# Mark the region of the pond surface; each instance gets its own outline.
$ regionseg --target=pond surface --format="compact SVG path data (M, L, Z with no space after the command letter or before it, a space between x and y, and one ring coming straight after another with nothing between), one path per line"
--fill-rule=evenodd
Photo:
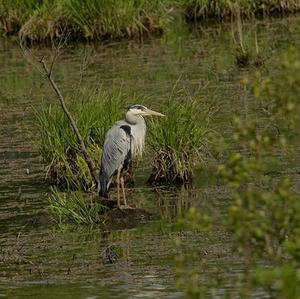
M137 178L137 188L129 191L129 199L155 215L154 219L138 225L132 224L127 229L117 223L112 227L91 227L54 224L47 215L47 194L49 186L44 179L44 167L35 145L36 135L31 108L38 107L43 101L50 102L56 101L55 96L37 69L26 60L16 42L6 39L0 39L0 237L0 297L17 298L185 298L184 293L175 287L175 274L174 257L178 250L174 240L180 239L186 248L195 252L205 261L204 278L208 281L217 277L220 282L217 294L221 298L225 290L234 295L236 287L232 283L244 269L243 263L231 247L230 237L218 224L226 214L228 196L215 178L214 168L196 172L196 178L191 186L182 188L162 188L153 190L146 184L149 167L142 165ZM230 139L230 117L235 113L249 115L252 98L239 83L246 76L253 79L257 69L252 66L248 68L238 68L235 63L234 51L235 47L230 24L214 24L190 28L178 21L163 38L119 43L84 45L72 45L65 49L55 67L55 76L63 91L75 94L79 84L90 87L102 84L105 89L112 90L121 88L125 92L147 96L153 100L153 108L157 107L170 96L175 83L180 78L179 85L191 91L199 89L207 100L215 101L220 108L216 120L216 126ZM259 51L266 61L260 72L270 73L279 54L291 44L300 46L299 17L245 23L245 41L253 50L255 31L258 39ZM191 205L213 215L216 226L212 234L177 231L173 224L175 218ZM51 48L33 49L33 53L39 57L51 55ZM81 71L85 55L90 60L82 77ZM291 172L300 167L298 160L288 167ZM264 294L258 293L254 296L261 299Z

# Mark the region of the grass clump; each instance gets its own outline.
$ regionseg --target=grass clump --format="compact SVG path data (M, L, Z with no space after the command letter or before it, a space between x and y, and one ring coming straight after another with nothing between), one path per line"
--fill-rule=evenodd
M42 2L42 0L17 0L13 1L9 0L0 0L0 31L1 31L8 35L17 34L27 19Z
M65 0L62 9L64 13L73 23L77 25L85 38L90 39L98 39L130 37L142 35L144 33L161 33L168 18L166 12L166 5L167 1L159 1L133 0L122 1L88 0L84 1L76 0Z
M32 43L49 42L56 39L60 39L63 34L67 34L70 40L96 40L111 39L130 38L140 36L144 34L161 34L169 20L169 16L167 13L167 4L169 0L160 1L156 0L149 1L143 0L112 1L102 0L54 0L52 1L44 1L33 10L22 23L20 27L20 34L23 40ZM15 8L11 3L11 11Z
M50 197L49 198L49 204L50 210L55 219L60 223L65 222L69 222L77 224L93 224L101 222L100 217L100 213L103 207L99 203L95 202L92 198L85 198L82 192L77 192L65 193L59 192L56 188L52 188Z
M46 176L54 184L64 189L87 190L93 186L93 181L86 163L80 152L78 141L70 126L69 122L62 110L58 104L44 106L42 109L35 111L36 120L39 136L37 143L40 153L46 166ZM82 92L76 100L69 99L67 102L69 109L76 121L90 155L97 165L99 162L101 154L101 147L104 142L106 132L115 121L122 118L124 105L123 98L120 92L110 94L100 89L95 91L87 92Z
M22 40L33 43L50 42L63 38L67 35L73 36L77 34L76 30L65 15L60 13L57 6L57 2L44 1L43 4L36 8L30 15L22 25L20 29L19 34Z
M148 181L153 184L170 183L181 183L192 180L193 174L193 169L195 165L200 163L207 149L209 141L208 135L212 132L211 125L211 121L213 113L212 107L197 97L193 98L187 98L169 99L163 114L167 116L162 120L152 122L150 141L150 145L155 154L154 159L152 173Z
M289 13L294 13L300 11L300 0L281 1L271 0L272 1L254 0L228 1L229 0L185 0L181 2L184 5L186 18L190 20L205 19L213 18L216 19L226 19L230 17L235 14L235 6L238 5L241 11L241 14L245 17L256 16L279 15L283 15Z

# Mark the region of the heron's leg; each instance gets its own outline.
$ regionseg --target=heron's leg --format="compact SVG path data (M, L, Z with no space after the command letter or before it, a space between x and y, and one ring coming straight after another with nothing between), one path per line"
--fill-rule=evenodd
M120 185L119 187L120 183L120 172L118 169L116 182L117 184L117 203L119 209L121 207L120 196Z
M123 196L124 205L127 207L127 202L125 192L124 181L124 177L122 176L121 175L120 180L122 190Z

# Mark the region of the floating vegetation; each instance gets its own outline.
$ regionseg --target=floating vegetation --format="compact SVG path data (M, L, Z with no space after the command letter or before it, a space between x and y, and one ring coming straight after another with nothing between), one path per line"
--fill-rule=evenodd
M151 147L155 154L154 159L152 173L149 179L150 184L173 183L183 183L191 180L193 176L193 171L195 164L201 164L201 161L208 149L209 140L207 136L212 132L211 121L214 110L202 99L198 97L191 98L184 92L183 98L170 98L164 110L166 117L158 122L153 120L149 141Z
M37 142L40 153L46 166L46 177L50 179L52 183L65 189L86 190L90 189L94 184L87 165L80 152L78 141L69 124L69 122L59 104L45 106L41 109L35 111L37 125L40 136ZM76 100L68 99L67 104L76 121L89 153L97 166L101 156L101 147L104 142L106 132L115 121L121 118L124 111L124 102L123 97L120 92L112 93L108 93L100 89L95 91L82 91Z

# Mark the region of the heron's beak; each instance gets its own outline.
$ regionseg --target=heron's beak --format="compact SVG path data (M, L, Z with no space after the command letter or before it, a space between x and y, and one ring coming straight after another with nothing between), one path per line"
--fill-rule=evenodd
M153 110L146 108L148 109L144 112L148 115L161 116L163 116L161 117L166 116L164 114L157 112Z

